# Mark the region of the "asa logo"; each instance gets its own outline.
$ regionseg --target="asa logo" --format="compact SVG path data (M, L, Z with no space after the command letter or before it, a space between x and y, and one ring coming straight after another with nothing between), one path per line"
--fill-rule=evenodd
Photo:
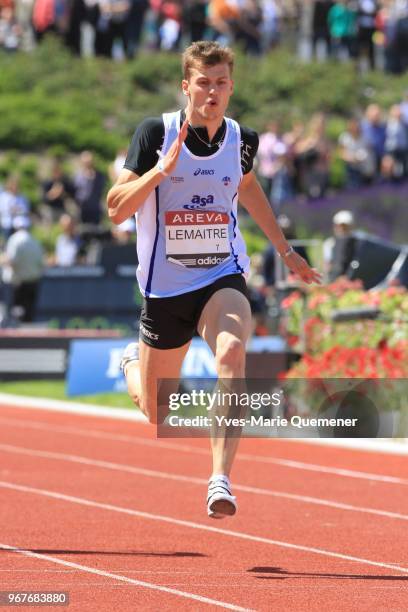
M226 176L222 178L222 183L223 181L224 186L228 186L230 184L231 180L232 179L228 176Z
M193 195L191 202L191 204L184 205L183 208L190 210L193 210L205 207L208 204L213 204L214 202L214 196L210 194L210 195L207 196Z
M203 175L214 175L215 171L214 169L204 169L198 168L193 172L194 176Z

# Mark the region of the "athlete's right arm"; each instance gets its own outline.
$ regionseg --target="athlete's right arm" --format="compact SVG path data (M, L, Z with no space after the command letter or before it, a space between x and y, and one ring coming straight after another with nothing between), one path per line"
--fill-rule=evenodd
M141 176L139 176L130 170L123 169L114 185L109 191L107 196L108 210L108 214L113 223L118 225L136 213L154 189L158 186L165 176L169 175L175 168L182 146L187 134L188 123L187 119L183 124L177 137L172 144L165 155L162 160L162 170L155 166Z
M132 171L125 169L121 171L117 180L107 194L108 214L111 221L115 224L120 224L135 214L140 207L165 176L156 166L140 177Z

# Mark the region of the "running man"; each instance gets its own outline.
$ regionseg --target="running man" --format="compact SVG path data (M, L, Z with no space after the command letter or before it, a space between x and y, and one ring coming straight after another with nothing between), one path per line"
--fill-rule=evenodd
M231 50L211 41L199 41L188 47L182 57L183 70L182 91L186 99L186 109L143 121L135 131L123 170L108 194L108 211L111 220L118 225L136 213L137 222L138 282L144 298L140 323L139 344L132 343L125 349L122 365L131 398L153 424L165 420L167 407L157 405L157 379L179 379L181 366L195 331L207 342L215 356L217 374L220 379L245 379L245 350L251 327L251 315L245 279L250 264L237 223L237 204L239 200L273 244L289 269L307 283L320 282L320 273L310 267L288 244L252 169L259 139L255 132L224 116L233 90L232 74L234 58ZM231 492L229 477L239 439L227 436L212 438L213 471L209 483L207 510L209 517L218 518L235 514L237 501Z

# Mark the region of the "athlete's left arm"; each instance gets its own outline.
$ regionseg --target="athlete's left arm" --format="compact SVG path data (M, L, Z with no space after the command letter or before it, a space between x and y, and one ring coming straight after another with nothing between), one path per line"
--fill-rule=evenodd
M282 257L284 262L292 272L300 276L305 283L321 282L321 274L315 269L310 267L306 261L297 253L293 251L285 256L290 246L278 224L272 209L258 181L254 172L251 171L244 175L239 188L238 196L240 202L259 226Z

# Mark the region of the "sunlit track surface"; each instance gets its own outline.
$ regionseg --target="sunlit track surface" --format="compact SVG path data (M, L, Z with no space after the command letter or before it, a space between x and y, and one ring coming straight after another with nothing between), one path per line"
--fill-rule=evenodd
M69 610L156 609L198 610L222 608L234 610L323 610L407 610L408 554L406 540L408 466L405 458L393 455L272 440L242 440L232 477L240 509L234 518L214 522L205 513L206 482L210 468L209 440L154 440L155 429L142 423L4 406L0 407L0 519L2 527L0 542L0 590L70 591Z

